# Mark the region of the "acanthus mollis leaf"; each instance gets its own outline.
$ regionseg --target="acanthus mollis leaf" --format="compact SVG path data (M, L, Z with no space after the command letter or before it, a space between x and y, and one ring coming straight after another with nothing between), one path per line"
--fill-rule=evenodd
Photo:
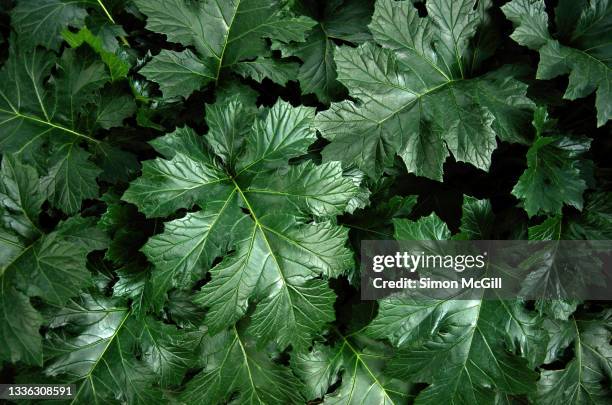
M71 297L79 294L81 289L91 284L91 275L86 266L87 256L91 251L104 249L107 245L107 236L94 228L94 220L80 217L72 217L60 223L53 231L46 233L42 231L39 222L42 204L45 199L44 189L34 168L23 164L12 156L3 156L0 174L0 268L0 301L3 309L1 335L5 344L0 352L1 358L32 364L42 364L42 340L38 330L42 325L42 316L31 306L29 297L39 297L46 303L61 306Z
M380 308L377 317L367 326L366 333L370 336L388 340L399 350L387 367L391 376L411 381L431 384L416 396L417 404L451 403L470 404L475 402L493 404L497 394L510 395L531 394L535 392L537 375L533 368L544 361L547 338L538 315L530 311L519 301L499 301L487 299L465 299L443 300L410 297L397 294L379 301ZM417 221L396 220L396 240L445 240L451 237L445 223L433 214Z
M42 172L46 172L45 185L52 205L69 214L78 213L83 200L98 197L98 186L95 180L102 171L91 160L92 153L105 153L105 143L94 135L97 130L119 124L121 120L134 111L130 99L102 90L109 78L104 65L86 48L66 49L60 58L40 48L27 51L12 44L7 61L0 72L0 152L13 154L26 162L34 165ZM106 95L104 105L121 100L125 114L115 111L112 119L91 102L91 98L100 94ZM100 118L88 123L86 118L92 114L92 110Z
M179 382L193 360L191 356L198 340L185 331L179 332L175 326L164 324L150 317L137 318L121 299L85 294L72 300L50 316L50 334L46 348L47 360L45 374L77 385L74 400L80 402L120 399L132 403L159 403L162 397L160 388ZM135 353L141 353L138 359Z
M550 216L540 223L529 228L528 235L530 240L548 240L552 241L563 240L609 240L612 236L612 194L604 192L595 192L586 195L584 208L578 215L558 215ZM576 310L581 301L577 299L543 299L536 302L536 307L541 313L554 319L567 320ZM544 274L545 278L555 280L548 274ZM574 281L578 281L582 279L578 277ZM559 287L553 285L553 289Z
M369 26L374 40L354 48L344 46L336 49L335 54L339 81L345 85L354 99L331 104L329 109L318 114L316 125L321 134L332 142L322 151L325 160L342 160L345 167L357 166L375 180L392 164L396 155L401 156L409 172L436 180L442 180L442 167L450 153L456 160L469 163L483 170L489 170L491 155L496 146L496 135L503 141L526 143L523 133L534 105L526 96L527 86L515 79L512 68L505 67L481 76L475 76L470 42L484 18L484 14L474 9L475 1L432 0L426 3L428 17L420 17L416 8L409 2L378 0Z
M51 0L18 0L16 7L11 11L12 25L17 33L20 44L30 49L36 48L39 44L49 49L58 50L62 42L62 38L61 33L67 26L71 26L79 28L84 25L85 19L88 15L86 9L88 1Z
M554 135L546 136L543 132L547 124L548 118L545 109L539 107L534 116L534 125L536 129L536 136L527 153L527 168L518 181L511 193L521 200L525 209L530 217L539 214L560 214L564 203L581 210L583 205L583 192L587 189L588 171L584 169L593 163L583 158L584 154L590 149L591 140L583 137Z
M333 218L346 210L349 202L360 190L354 179L345 176L337 161L318 165L308 161L293 165L288 164L289 159L303 155L316 137L312 125L314 114L313 108L291 106L279 100L271 109L252 114L250 124L243 123L245 109L236 99L230 98L207 108L214 112L209 116L210 145L190 128L183 128L153 141L153 146L165 157L144 163L142 176L133 182L122 198L135 204L148 216L168 215L179 209L200 208L177 219L165 223L163 232L150 238L142 250L155 266L151 280L151 291L156 306L160 309L170 288L189 289L210 270L213 279L204 285L195 300L209 308L205 321L214 334L233 324L246 314L249 303L256 303L249 332L263 341L275 340L283 348L291 344L295 347L306 347L323 324L333 319L334 294L327 284L327 278L342 275L352 264L351 252L346 248L347 231L333 222ZM215 259L222 257L222 261L211 269Z
M223 70L231 70L259 81L266 77L284 84L290 77L281 71L279 62L272 60L270 50L264 38L274 39L284 42L305 40L305 33L316 23L309 18L291 16L283 1L251 0L218 2L209 0L195 3L183 0L137 0L136 4L141 12L147 16L147 29L166 35L169 41L195 47L195 53L188 49L179 52L175 51L163 50L150 61L141 71L148 79L158 83L165 97L169 98L178 96L187 97L194 91L211 82L217 83Z
M569 361L562 370L543 370L538 385L537 393L533 395L533 399L539 403L546 404L556 404L560 403L575 404L603 404L608 402L612 393L608 382L612 374L612 349L610 343L612 336L612 324L610 311L608 310L588 319L577 319L573 317L566 321L549 321L545 323L550 339L548 349L547 364L557 359L568 346L573 348L574 358Z
M612 33L612 2L604 0L568 2L563 0L556 9L557 19L559 23L556 34L549 31L549 17L543 0L513 0L501 8L504 13L515 25L515 31L510 35L517 43L539 52L540 58L537 74L538 79L552 79L561 75L569 74L569 82L563 98L571 100L585 97L596 92L597 126L603 126L612 116L612 97L611 93L612 69L612 47L608 41Z
M324 398L324 404L341 404L352 405L373 403L377 404L392 405L405 403L413 396L408 393L411 385L393 377L386 372L385 367L394 354L392 348L383 343L374 341L358 331L345 336L338 331L339 339L333 347L316 343L309 352L296 354L291 364L295 373L304 383L304 394L309 401ZM328 392L333 387L332 391Z
M285 43L278 41L273 44L273 49L279 49L284 56L294 56L300 58L302 62L297 73L297 78L300 84L302 94L309 94L314 93L320 101L327 104L332 100L341 97L345 91L341 83L337 81L336 64L334 60L334 56L336 45L335 41L340 41L358 44L370 39L371 35L366 25L370 22L372 11L372 5L371 1L353 0L328 2L323 8L322 15L319 15L319 3L310 1L297 1L295 7L296 11L317 20L317 24L307 33L306 41Z
M258 347L257 340L242 326L234 326L217 334L205 336L201 345L200 357L203 369L188 383L180 398L187 403L198 403L204 401L211 404L224 402L231 398L235 398L240 404L265 404L269 403L300 404L305 403L300 393L302 386L301 382L293 375L288 367L275 362L268 352Z

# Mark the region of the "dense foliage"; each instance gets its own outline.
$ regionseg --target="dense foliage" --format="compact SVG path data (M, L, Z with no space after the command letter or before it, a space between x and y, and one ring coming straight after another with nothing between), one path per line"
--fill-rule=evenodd
M359 300L359 242L368 239L612 239L612 140L609 123L612 113L612 0L423 0L2 0L0 24L0 358L1 382L74 383L78 387L73 403L440 404L603 404L612 401L612 308L605 302L565 300L513 301L470 300L418 301L394 296L376 302Z

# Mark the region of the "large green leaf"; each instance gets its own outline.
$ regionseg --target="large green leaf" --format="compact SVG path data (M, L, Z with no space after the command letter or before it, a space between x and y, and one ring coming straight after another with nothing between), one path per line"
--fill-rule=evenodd
M106 236L93 227L95 221L79 217L73 217L61 223L51 233L44 233L39 223L40 210L45 197L41 182L34 168L23 164L13 157L4 156L0 176L0 295L2 309L2 326L0 333L4 342L0 357L14 362L21 361L27 364L42 364L42 341L38 330L42 325L42 317L30 303L29 297L38 296L47 303L62 305L71 297L77 295L80 289L91 284L91 275L86 266L86 257L90 251L104 249L107 244Z
M400 350L388 366L389 373L393 376L411 381L431 384L416 397L417 404L452 403L466 404L475 403L495 403L496 391L508 395L534 393L537 374L532 369L544 360L547 339L537 315L527 310L520 302L485 299L465 299L441 300L404 296L400 294L379 300L379 313L366 330L370 336L387 339ZM450 238L450 233L443 222L433 214L416 222L406 220L396 221L396 239L401 240L442 240Z
M297 354L292 363L292 367L297 375L304 381L306 398L312 400L324 397L324 404L340 404L351 405L380 404L389 405L406 403L411 396L407 393L410 385L388 375L384 369L386 364L392 355L392 350L384 344L369 339L362 334L358 332L345 336L337 332L339 340L333 347L316 344L310 352ZM328 392L333 387L332 391Z
M63 381L77 384L77 390L74 395L73 404L90 401L103 402L120 400L136 404L161 402L161 391L153 384L159 381L162 386L180 381L191 361L188 355L192 353L197 340L190 339L187 333L178 334L175 327L163 324L153 319L137 320L126 306L118 300L84 294L56 312L50 319L51 335L47 349L49 360L44 372L49 376L55 376ZM140 350L142 359L136 359L135 350Z
M258 350L255 339L243 330L233 327L205 339L201 356L204 368L190 381L186 385L185 391L181 394L181 399L188 403L198 403L213 404L222 403L235 396L235 400L242 404L300 404L304 403L300 393L301 384L286 366L274 363L265 350Z
M81 147L88 146L93 152L106 146L92 135L94 131L104 126L103 122L96 120L92 126L83 125L82 120L95 106L88 104L92 96L98 93L109 79L103 63L91 57L87 49L66 49L59 60L53 54L38 48L27 52L12 46L9 58L0 73L0 152L13 154L48 171L46 184L53 205L71 215L79 210L84 199L98 197L98 187L95 180L100 171L89 159L91 155ZM130 111L129 102L123 105L124 111ZM50 75L55 66L57 71Z
M12 24L18 34L20 42L29 48L34 49L37 45L41 45L49 49L57 50L60 46L62 39L61 32L68 25L75 27L81 27L84 23L87 13L84 8L89 2L85 1L63 0L18 0L16 7L11 11Z
M0 277L0 305L2 309L1 315L0 338L3 343L0 347L0 359L12 362L16 362L20 361L26 364L38 365L42 365L43 360L42 347L42 338L39 332L43 320L41 315L33 308L27 296L21 293L8 283L5 277ZM0 238L4 237L0 233Z
M249 0L214 1L210 0L194 3L183 0L136 0L137 7L147 16L147 29L166 35L169 41L180 43L186 46L192 46L197 50L197 54L187 50L181 52L163 51L140 71L149 79L159 83L165 97L182 96L186 97L209 82L218 82L223 69L236 69L239 73L260 81L266 76L275 81L279 81L278 73L268 65L274 62L260 58L258 64L240 64L258 57L269 57L269 50L266 45L264 37L284 41L304 41L304 35L315 23L307 17L291 17L281 1Z
M209 308L207 323L214 334L233 324L245 314L250 302L257 302L249 331L263 341L275 340L282 346L305 347L325 322L332 320L334 295L327 285L325 277L337 277L350 267L351 254L345 247L347 232L327 219L343 212L358 189L353 180L343 175L339 164L329 163L318 166L308 162L293 166L287 166L288 159L304 154L315 138L312 124L314 113L311 108L301 107L295 108L284 102L278 102L250 124L250 131L233 113L244 109L234 98L209 108L213 113L210 122L212 147L226 163L220 164L203 139L188 129L181 129L154 141L153 145L165 157L145 163L142 177L133 182L122 198L134 203L148 216L167 215L180 208L191 209L195 204L201 209L165 224L164 232L149 239L142 251L155 265L151 281L152 297L158 309L165 302L165 295L171 288L188 289L205 276L216 258L226 256L211 270L212 280L204 285L196 300ZM225 125L240 122L238 133L225 132ZM223 118L219 115L224 107L229 115ZM239 156L233 166L233 156Z
M538 79L550 79L569 73L569 82L563 98L571 100L585 97L596 91L597 125L602 126L612 117L612 64L612 47L609 42L609 38L612 33L612 2L607 0L577 1L570 10L567 2L562 2L557 11L561 23L556 34L550 34L548 24L548 17L543 0L514 0L502 7L503 13L517 26L511 36L516 42L539 52L540 58L537 74Z
M370 27L374 40L356 48L342 47L336 51L335 61L338 67L338 80L348 88L350 94L356 101L344 101L332 104L330 109L317 115L317 128L332 143L323 150L324 159L341 159L345 166L356 165L375 179L392 164L396 153L401 156L410 172L437 180L442 180L442 167L450 152L456 160L466 162L487 171L491 163L491 155L496 146L496 134L503 140L513 142L522 141L522 132L532 104L526 97L526 86L514 79L509 69L504 69L479 77L468 70L465 60L471 55L469 44L477 29L481 16L474 8L475 2L470 0L455 1L437 0L427 2L428 17L420 17L410 2L396 2L392 0L378 0Z

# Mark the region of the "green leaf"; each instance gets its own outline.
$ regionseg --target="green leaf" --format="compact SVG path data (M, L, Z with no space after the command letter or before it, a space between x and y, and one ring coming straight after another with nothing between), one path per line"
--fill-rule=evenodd
M38 220L45 197L35 169L20 162L12 156L3 156L0 174L0 216L2 223L1 227L16 233L27 240L40 235Z
M295 157L305 154L308 146L314 142L316 138L315 132L313 127L314 109L307 107L292 108L287 102L277 102L267 113L265 119L255 121L253 128L247 137L245 150L237 167L239 174L244 172L251 173L266 168L274 168L286 163L289 158Z
M351 266L351 254L345 247L347 231L325 219L312 222L315 216L329 218L341 213L359 190L354 181L343 176L339 164L315 165L311 163L287 166L289 159L306 153L315 136L312 124L314 113L311 108L293 107L281 101L264 111L247 126L243 117L235 115L244 109L236 99L230 98L209 107L212 148L219 151L226 164L221 166L202 138L189 129L180 129L153 142L154 147L165 157L144 164L142 177L134 181L122 198L134 203L148 216L168 215L178 209L198 206L199 210L165 224L163 233L152 237L142 250L155 265L151 280L152 295L158 309L165 302L165 295L171 288L188 289L205 276L216 258L223 257L222 261L211 270L212 280L205 285L195 300L209 308L206 322L214 334L233 324L245 315L249 302L256 302L249 331L263 342L275 340L282 349L291 344L297 348L307 347L311 339L325 323L332 320L334 295L322 277L338 277ZM237 133L227 131L231 123L238 123ZM233 155L238 157L236 168L231 165Z
M527 168L521 176L512 191L513 195L522 200L525 209L530 217L541 213L554 214L560 214L564 203L581 210L583 205L583 193L587 187L584 174L582 173L583 163L582 157L590 148L591 139L565 136L545 136L538 130L534 141L527 153ZM537 115L547 114L542 109L536 113L536 123L538 119Z
M382 299L378 316L368 328L369 334L376 337L385 337L401 349L387 369L392 376L414 382L423 382L431 384L416 397L416 403L494 403L494 388L508 394L525 394L535 391L536 373L530 370L526 360L510 352L520 347L521 354L528 356L531 364L539 364L545 352L545 340L533 316L515 305L501 301L459 300L442 301L414 300L407 297Z
M483 240L492 239L494 228L494 216L492 210L491 204L489 200L481 200L468 196L464 196L462 208L462 213L460 229L462 237L472 240Z
M370 20L372 11L370 2L358 0L350 0L342 2L330 2L324 8L323 15L319 16L316 7L309 7L307 0L298 7L299 11L312 18L318 20L318 24L308 33L306 41L286 43L276 42L273 47L280 50L284 56L294 56L300 58L303 62L297 74L297 78L300 82L302 94L314 93L320 101L326 104L342 95L344 88L337 80L336 66L334 59L335 40L357 43L362 43L372 37L366 26Z
M104 249L107 245L107 237L94 228L92 219L73 217L63 222L52 232L45 234L40 228L39 217L45 196L41 182L34 168L23 164L11 156L3 156L0 174L0 305L2 309L0 336L5 343L0 351L0 358L14 362L21 361L26 364L42 365L42 340L39 330L43 322L42 317L30 303L29 297L34 296L42 298L43 302L62 306L70 297L77 295L80 289L91 283L91 275L86 266L86 257L91 251Z
M0 338L3 343L0 347L0 359L14 363L20 361L26 364L38 365L42 365L43 360L42 347L42 338L39 332L43 320L41 315L33 308L27 296L19 292L13 287L9 285L5 277L0 277L0 306L2 310L0 318Z
M587 196L585 205L581 216L569 222L567 227L568 239L591 240L607 240L612 239L612 194L608 192L597 192Z
M554 216L549 218L540 224L529 228L528 233L529 240L561 240L562 220L562 216Z
M438 0L427 3L429 16L422 18L409 2L397 2L390 0L378 0L370 27L374 40L356 48L342 47L336 51L335 60L338 66L338 80L348 88L351 96L357 100L333 103L329 109L317 115L317 129L331 142L322 153L325 159L341 160L345 166L355 165L375 179L393 163L396 153L402 157L409 172L442 181L442 166L451 151L456 160L469 163L483 170L488 170L496 143L495 137L514 142L523 140L520 132L532 104L526 97L526 86L515 80L507 69L479 77L468 78L466 59L470 54L469 41L480 22L472 0L457 2Z
M431 384L416 397L416 403L494 403L495 392L492 388L507 394L526 394L535 391L536 373L530 370L543 361L546 351L546 337L543 332L540 319L534 314L526 310L520 302L458 299L452 300L416 299L408 296L397 295L379 300L379 313L366 329L368 336L387 339L400 350L387 367L390 375L410 381ZM433 214L415 222L404 220L395 220L395 235L397 240L444 240L450 238L450 233L444 223Z
M612 49L608 41L611 33L612 3L606 0L582 2L582 10L572 9L573 13L580 13L577 21L563 22L560 27L564 38L560 40L555 39L556 35L549 33L548 18L543 0L514 0L502 7L503 13L517 26L511 37L520 44L538 51L541 57L536 78L547 80L562 75L569 74L569 82L563 98L571 100L585 97L596 91L597 125L602 126L612 117L612 98L611 94L612 68L610 64ZM558 13L564 18L568 14L563 1ZM572 21L579 14L575 14L571 17Z
M87 3L84 1L54 0L19 0L16 7L11 11L12 23L19 37L19 41L28 48L33 49L39 44L49 49L58 50L62 41L62 37L61 33L67 25L79 28L84 25L84 21L87 13L83 7Z
M157 55L146 65L140 71L146 78L159 84L162 91L165 97L170 98L180 96L187 98L192 92L201 88L210 81L215 79L214 73L208 65L204 63L191 51L188 49L181 52L163 50Z
M236 73L246 78L248 77L259 82L263 81L264 78L268 78L279 85L286 85L289 80L294 80L297 72L298 65L293 62L280 62L274 59L258 57L258 58L252 61L246 61L238 63L235 68Z
M89 45L95 52L99 54L102 60L108 67L112 82L127 77L130 67L128 63L122 59L104 44L103 38L98 35L93 34L87 27L83 27L76 33L66 30L62 31L62 36L71 47L78 47L85 43Z
M242 404L265 404L269 403L302 404L303 400L300 394L301 383L292 375L290 370L285 366L274 363L265 350L258 350L254 338L241 329L232 328L206 338L201 355L205 368L186 384L186 389L181 395L181 399L188 403L199 403L203 401L213 404L225 402L235 395L238 402Z
M412 221L405 219L397 219L393 220L395 231L395 238L398 240L445 240L450 238L450 232L446 224L434 213L433 213L416 221Z
M91 275L86 266L86 257L89 252L106 248L107 242L105 235L93 228L93 221L82 218L74 217L59 225L55 231L42 237L32 244L24 248L17 257L5 265L4 276L14 281L28 296L38 296L51 303L61 305L69 298L77 294L80 289L91 284Z
M566 347L573 341L574 358L561 370L544 370L538 385L538 391L534 398L538 403L547 404L565 403L570 404L602 404L607 403L611 394L608 382L612 368L612 351L609 343L612 336L611 329L610 314L608 310L598 318L587 320L572 319L565 322L558 322L554 325L561 329L549 329L552 345L549 349L557 352Z
M264 38L276 39L284 42L305 40L304 34L315 23L307 17L291 17L277 1L253 0L191 3L183 0L161 1L136 0L136 5L147 17L147 29L166 35L169 41L181 43L186 46L193 46L196 50L196 55L187 50L182 53L163 51L161 56L153 59L152 66L145 66L144 75L160 84L165 97L176 95L186 96L210 80L218 83L222 69L235 69L242 74L249 72L250 77L257 79L268 77L276 81L282 73L264 67L261 61L242 66L241 62L266 55L269 51Z
M206 106L206 121L209 127L208 140L213 151L228 165L233 168L237 159L237 155L250 131L255 114L255 109L250 107L236 98L235 100L229 100L225 103L217 103Z
M79 211L83 199L98 197L98 186L95 181L101 170L88 160L90 153L85 151L81 146L90 147L94 150L103 143L94 137L93 132L96 128L88 128L83 124L90 108L91 97L99 92L109 78L102 63L91 58L91 51L82 48L65 50L60 59L38 48L26 53L12 46L8 60L0 73L0 152L14 154L24 161L36 165L40 171L47 171L46 187L49 189L51 204L69 214ZM57 71L50 76L53 66L57 66ZM123 108L128 111L131 104L127 103Z
M96 183L96 179L102 170L89 160L90 154L81 149L70 144L66 144L55 152L50 161L50 166L48 175L42 180L51 201L54 206L61 207L63 211L72 214L78 212L81 206L81 202L86 199L98 197L98 187Z
M92 102L88 107L89 113L87 117L87 125L92 131L100 128L105 129L110 129L122 126L125 119L133 115L137 108L133 98L123 93L121 89L115 86L107 86L98 93L92 98ZM102 144L98 144L98 152L102 149L107 145Z
M229 176L223 172L221 167L216 164L193 130L189 128L179 128L173 133L165 137L166 142L173 142L169 147L162 144L153 146L162 153L174 147L177 153L173 156L171 160L159 159L144 162L142 170L143 176L131 183L129 188L123 196L124 200L138 205L141 211L149 217L167 215L180 208L191 208L197 199L202 199L208 195L228 195L232 189L222 182L229 180ZM173 144L175 137L180 149ZM189 151L189 155L181 153Z
M272 178L267 174L254 177L251 184L245 191L251 195L257 196L259 205L273 202L277 205L277 209L282 209L284 205L287 210L296 209L309 212L322 217L342 214L346 209L348 201L357 193L357 188L354 182L348 177L343 177L342 170L339 162L329 162L317 166L310 162L298 165L291 166L286 169L279 169Z
M387 362L391 357L392 352L389 347L381 343L370 340L361 334L357 333L345 336L338 333L340 340L333 347L316 344L310 352L297 354L291 365L297 376L303 381L305 386L304 391L307 399L312 400L324 397L324 404L382 404L389 405L406 403L409 397L408 392L409 384L389 376L384 369ZM335 387L332 392L327 393L331 386ZM339 382L339 387L334 385Z
M152 279L153 290L152 296L154 301L163 302L165 293L172 287L188 288L199 279L203 278L205 270L209 268L215 258L220 256L228 250L228 244L232 237L232 229L242 216L236 198L236 193L232 191L229 197L216 200L209 198L204 210L193 213L189 213L184 217L164 224L164 232L149 239L142 250L151 262L156 264Z
M168 325L147 317L142 323L142 328L137 336L141 346L143 362L158 376L159 384L163 387L180 384L187 370L194 362L193 351L195 340L186 331L178 329L173 325ZM136 323L134 331L138 333L140 325Z
M158 388L153 387L156 376L146 363L135 358L133 350L138 341L137 337L142 333L143 326L131 318L129 309L116 300L88 295L84 295L59 310L49 321L52 329L48 347L49 359L44 373L49 376L56 376L66 383L76 383L77 387L73 400L78 402L120 399L132 403L147 403L156 402L159 397Z

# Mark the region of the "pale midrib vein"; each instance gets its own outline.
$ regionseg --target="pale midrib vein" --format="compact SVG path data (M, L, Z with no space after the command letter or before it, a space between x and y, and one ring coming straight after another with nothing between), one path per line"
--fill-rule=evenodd
M251 387L260 402L263 403L256 388L256 384L254 382L248 360L249 358L239 336L238 330L237 330L235 324L233 327L235 335L235 338L238 343L244 357L245 362L244 363L248 374Z
M253 219L255 223L255 226L259 228L262 236L270 254L276 265L278 273L282 280L282 285L285 290L287 294L287 298L292 309L294 305L291 298L291 296L288 291L288 287L289 285L282 270L282 268L269 242L264 230L265 227L263 226L257 217L250 203L239 186L233 178L232 178L235 188L238 192L247 206L247 208L251 214Z
M181 258L177 264L170 269L168 276L171 277L176 270L199 248L203 249L214 227L217 223L231 200L236 190L233 190L228 197L224 204L219 211L216 217L210 226L205 234L195 245L190 251ZM201 250L198 257L198 260L201 255Z
M83 379L91 379L92 375L100 361L101 361L108 350L110 346L116 338L124 324L131 314L131 310L127 310L125 314L117 328L113 333L109 339L104 349L100 355L96 360L90 370ZM70 404L75 404L78 397L85 384L82 383L73 400ZM91 383L92 389L94 389L94 384L92 380Z
M342 339L344 343L354 354L356 363L358 362L362 364L364 368L370 376L375 384L379 386L382 390L386 398L388 398L391 404L394 404L394 402L389 396L386 389L382 383L378 379L374 374L366 363L361 357L361 355L351 344L348 340L341 332L334 328L334 330Z
M217 71L215 77L215 83L218 82L223 63L223 60L225 52L229 43L228 41L230 36L232 27L239 9L241 0L239 0L234 10L231 21L227 24L227 32L224 39L224 43L222 47L220 56L218 58L219 64L218 62ZM226 1L222 0L220 1Z
M31 116L23 114L17 111L11 111L0 108L0 112L14 115L15 117L24 119L46 125L59 130L67 132L78 137L83 138L87 140L96 144L100 143L100 141L91 137L60 125L52 122Z

